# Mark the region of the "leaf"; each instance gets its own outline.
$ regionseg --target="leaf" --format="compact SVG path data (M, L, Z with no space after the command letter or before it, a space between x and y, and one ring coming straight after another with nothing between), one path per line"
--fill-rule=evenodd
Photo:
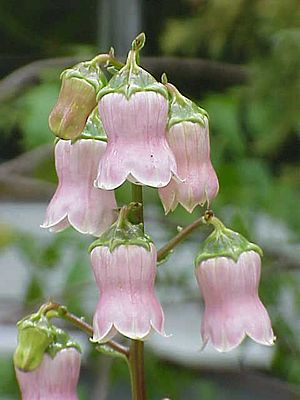
M51 83L45 83L36 87L35 87L28 92L21 98L19 100L19 105L23 108L24 112L22 118L21 125L24 135L24 145L27 150L45 143L51 143L53 140L53 135L48 127L48 117L51 110L55 103L58 93L58 85Z
M43 296L43 289L42 284L40 280L37 276L33 275L30 282L27 287L26 293L24 299L25 304L29 304L29 305L38 303Z

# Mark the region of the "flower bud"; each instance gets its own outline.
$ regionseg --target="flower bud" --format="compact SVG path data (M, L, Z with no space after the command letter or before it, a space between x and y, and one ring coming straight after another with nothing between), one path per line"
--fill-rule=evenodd
M159 189L159 195L163 204L166 213L175 210L179 202L188 212L192 212L199 203L202 207L207 201L208 205L218 192L218 180L210 159L210 149L208 119L206 112L191 101L180 94L176 88L168 82L166 85L170 90L172 98L169 116L167 139L171 149L175 156L179 175L183 180L182 182L172 179L168 185Z
M108 146L99 164L98 175L95 182L96 186L108 190L114 189L121 185L126 179L145 185L160 187L167 185L173 175L177 175L177 169L175 159L166 140L165 134L168 111L168 97L167 92L163 85L155 80L149 73L137 65L136 59L139 48L135 45L138 38L133 42L132 49L129 53L125 66L113 76L106 87L99 91L98 97L99 101L99 113L108 137Z
M83 62L63 72L62 77L62 85L58 100L49 117L49 124L50 128L57 137L64 139L74 139L78 137L85 127L88 117L96 105L96 94L98 90L106 84L106 79L99 66L89 62Z
M121 210L119 220L91 246L91 260L96 281L100 294L99 300L93 321L94 334L93 341L100 343L106 342L118 332L127 337L132 339L145 340L153 329L164 336L164 316L163 311L155 293L154 286L156 271L156 264L157 254L156 249L149 237L143 233L141 226L131 224Z
M38 367L42 360L46 349L52 341L51 328L46 318L36 318L35 314L19 322L18 325L18 345L14 354L14 362L15 366L24 371L30 371Z
M275 339L268 314L258 295L261 266L260 249L257 245L249 242L241 235L224 227L217 219L213 217L216 229L204 242L196 259L196 278L205 301L205 309L201 327L201 333L204 347L209 340L217 350L224 352L231 350L238 346L247 335L259 344L272 345Z

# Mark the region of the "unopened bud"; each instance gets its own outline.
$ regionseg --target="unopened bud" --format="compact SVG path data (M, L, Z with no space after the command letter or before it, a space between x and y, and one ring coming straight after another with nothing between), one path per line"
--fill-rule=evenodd
M96 92L106 84L106 80L99 66L93 64L89 62L79 64L71 69L66 70L62 75L62 85L58 100L49 117L49 126L55 135L63 139L76 139L84 129L89 116L96 105Z
M25 320L20 323L18 327L18 345L16 350L14 354L14 362L15 366L22 370L27 371L33 370L39 366L42 361L46 349L52 341L52 337L50 331L48 331L47 326L39 326L39 322L37 323L33 322L29 320Z

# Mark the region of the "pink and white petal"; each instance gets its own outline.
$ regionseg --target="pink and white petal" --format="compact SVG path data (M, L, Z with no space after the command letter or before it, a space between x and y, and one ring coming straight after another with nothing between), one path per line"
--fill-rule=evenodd
M52 226L43 226L41 225L42 228L48 228L50 232L58 233L64 230L68 227L70 226L70 224L68 218L69 217L65 217L65 218L56 224Z
M202 337L203 341L207 341L209 339L214 347L221 352L226 352L231 350L237 347L243 340L245 336L245 331L243 326L240 320L233 315L226 314L226 310L223 310L223 312L215 312L212 310L205 311L204 320L202 327Z
M107 150L100 161L99 165L98 172L94 185L98 188L106 190L111 190L115 189L124 183L127 177L130 173L130 170L126 166L121 154L113 144L108 144Z
M117 332L113 325L112 319L108 319L104 309L103 311L105 312L101 312L102 306L103 305L99 302L97 306L96 312L93 319L93 339L91 339L95 342L102 343L108 342L107 341L114 337Z
M59 186L48 206L46 212L46 216L44 221L41 227L47 229L51 228L55 229L56 225L60 226L58 229L64 225L60 225L66 218L68 214L68 203L69 199L68 196L64 196L64 192Z
M71 225L78 231L84 234L90 234L96 236L98 236L106 230L116 219L117 215L115 210L117 207L114 195L114 192L106 191L92 187L88 192L89 198L86 205L82 204L79 206L72 207L69 212L69 220Z
M273 345L276 339L273 332L270 319L268 314L265 308L259 299L254 299L251 305L251 309L247 314L247 320L245 323L245 330L248 336L252 339L258 343L269 346Z
M177 199L176 198L176 186L177 186L176 182L172 179L168 185L164 187L158 189L159 196L163 206L165 214L168 214L172 209L172 211L177 207L178 203Z

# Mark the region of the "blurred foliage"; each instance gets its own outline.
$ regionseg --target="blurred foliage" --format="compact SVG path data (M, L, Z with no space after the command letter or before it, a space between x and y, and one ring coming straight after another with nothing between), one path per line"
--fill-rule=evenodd
M21 2L16 0L4 1L0 1L0 28L2 43L2 51L8 54L12 52L16 54L28 57L30 55L48 56L52 54L63 54L75 50L77 54L80 44L86 44L90 45L94 41L96 34L96 28L97 20L91 17L91 13L95 13L97 1L93 0L66 2L62 2L59 0L43 0L42 5L40 0L33 0Z
M213 205L214 210L234 229L238 230L254 241L253 215L267 215L280 222L292 232L292 244L298 240L300 229L299 194L300 190L299 158L300 138L300 4L298 0L182 0L146 3L145 7L152 12L152 19L157 21L157 10L161 11L158 24L165 27L160 37L154 30L148 41L154 43L159 40L163 54L209 58L217 61L243 64L248 68L250 76L248 83L219 93L212 93L209 88L196 99L210 114L212 158L220 180L220 193ZM87 306L95 303L97 294L86 251L90 241L69 230L45 240L14 232L5 226L0 225L0 249L14 244L28 268L29 277L22 304L24 314L35 309L50 296L67 305L70 310L91 320L92 311ZM83 2L34 1L22 3L0 1L0 28L5 49L21 54L44 56L82 54L84 59L95 47L93 43L96 30L96 19L89 16L96 6L94 1ZM289 269L289 259L276 268L276 255L266 253L261 288L262 299L269 308L278 339L272 369L273 373L289 382L300 384L300 349L298 320L300 313L299 270ZM48 126L48 115L56 100L59 89L59 70L45 73L40 85L27 90L17 98L0 104L0 123L1 139L9 143L18 143L17 153L53 141ZM163 394L181 399L183 387L192 387L197 381L197 388L190 394L190 398L218 399L218 389L208 381L198 380L188 372L163 364L150 357L147 371L149 381L156 382L149 390L150 399ZM149 208L153 207L150 217L160 222L166 240L176 233L176 225L186 225L200 215L197 209L191 216L180 207L165 219L155 190L147 188L145 196ZM10 387L5 393L0 392L0 397L16 398L15 381L11 378L12 368L10 361L0 360L0 380ZM163 287L172 286L179 290L187 285L187 276L191 271L187 268L186 274L175 276L172 270L159 274L159 284ZM115 388L128 380L126 366L114 362L111 378ZM49 168L50 160L45 160L45 164L37 172L38 177L53 181L55 176L53 165ZM116 191L120 204L130 201L130 185L126 184ZM82 399L88 398L85 388L81 387ZM190 289L186 286L187 298ZM55 286L51 285L54 276Z

